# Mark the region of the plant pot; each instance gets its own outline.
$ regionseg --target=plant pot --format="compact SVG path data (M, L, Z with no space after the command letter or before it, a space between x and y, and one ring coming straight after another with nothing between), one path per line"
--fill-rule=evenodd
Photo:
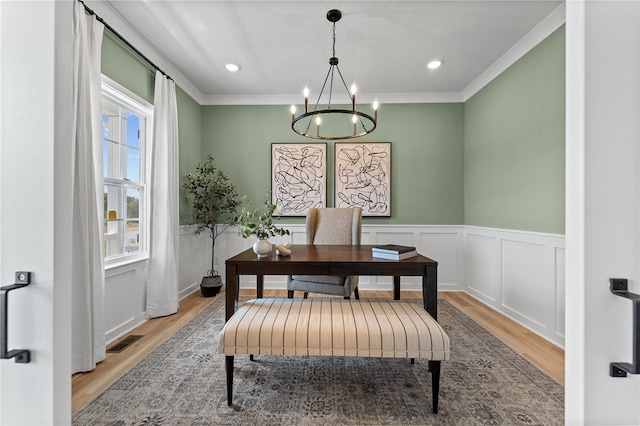
M220 275L213 275L211 276L207 276L203 278L200 285L201 293L203 297L212 297L218 294L223 286L222 280Z
M260 257L265 257L269 255L271 253L272 249L272 244L267 240L262 239L264 240L259 240L254 243L253 248L254 253L255 253Z

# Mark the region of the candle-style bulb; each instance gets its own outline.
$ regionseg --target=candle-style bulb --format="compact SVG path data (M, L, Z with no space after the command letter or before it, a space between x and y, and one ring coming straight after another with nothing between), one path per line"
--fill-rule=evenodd
M354 83L351 87L352 101L352 108L354 112L356 109L356 93L357 89Z
M355 113L352 117L352 121L355 125L357 122L357 116Z
M303 94L305 98L308 98L309 96L309 91L308 87L305 87L303 91Z
M296 109L295 105L291 105L290 110L292 115L295 115Z
M373 110L376 111L377 111L377 110L379 106L379 104L377 100L374 100L373 105Z
M321 119L320 117L316 117L316 124L318 127L321 123Z

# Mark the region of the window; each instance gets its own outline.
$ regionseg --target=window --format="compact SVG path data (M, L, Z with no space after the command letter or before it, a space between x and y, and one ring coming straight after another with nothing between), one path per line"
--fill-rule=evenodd
M102 121L104 185L104 253L107 266L114 263L129 260L136 260L146 254L148 229L147 210L147 193L146 152L152 118L151 106L116 84L103 77L102 92Z

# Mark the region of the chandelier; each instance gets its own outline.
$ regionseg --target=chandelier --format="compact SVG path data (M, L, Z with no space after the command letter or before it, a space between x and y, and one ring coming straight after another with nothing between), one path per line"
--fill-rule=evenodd
M349 91L338 65L338 59L335 54L335 23L340 20L342 15L339 10L334 9L327 12L327 19L333 23L333 54L329 61L330 66L314 107L312 111L309 110L309 89L305 87L304 92L304 112L296 117L296 105L291 106L292 121L291 126L294 132L306 137L314 139L333 140L349 139L363 136L372 132L376 128L378 101L373 102L373 117L365 112L356 109L356 86L352 85ZM332 97L336 70L339 77L338 85L341 82L348 96L351 100L351 109L338 109L332 108ZM328 82L328 94L323 98L327 101L327 107L323 109L318 108L322 99Z

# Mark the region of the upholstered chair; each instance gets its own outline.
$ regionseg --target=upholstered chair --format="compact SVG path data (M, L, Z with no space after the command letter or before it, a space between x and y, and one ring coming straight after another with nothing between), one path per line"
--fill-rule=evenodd
M362 212L360 208L311 208L308 213L306 219L306 243L312 245L359 245L361 240L361 224ZM358 288L358 276L343 277L339 276L295 275L287 277L288 298L293 297L295 291L303 291L306 299L309 292L344 296L347 300L354 293L355 298L359 299Z

